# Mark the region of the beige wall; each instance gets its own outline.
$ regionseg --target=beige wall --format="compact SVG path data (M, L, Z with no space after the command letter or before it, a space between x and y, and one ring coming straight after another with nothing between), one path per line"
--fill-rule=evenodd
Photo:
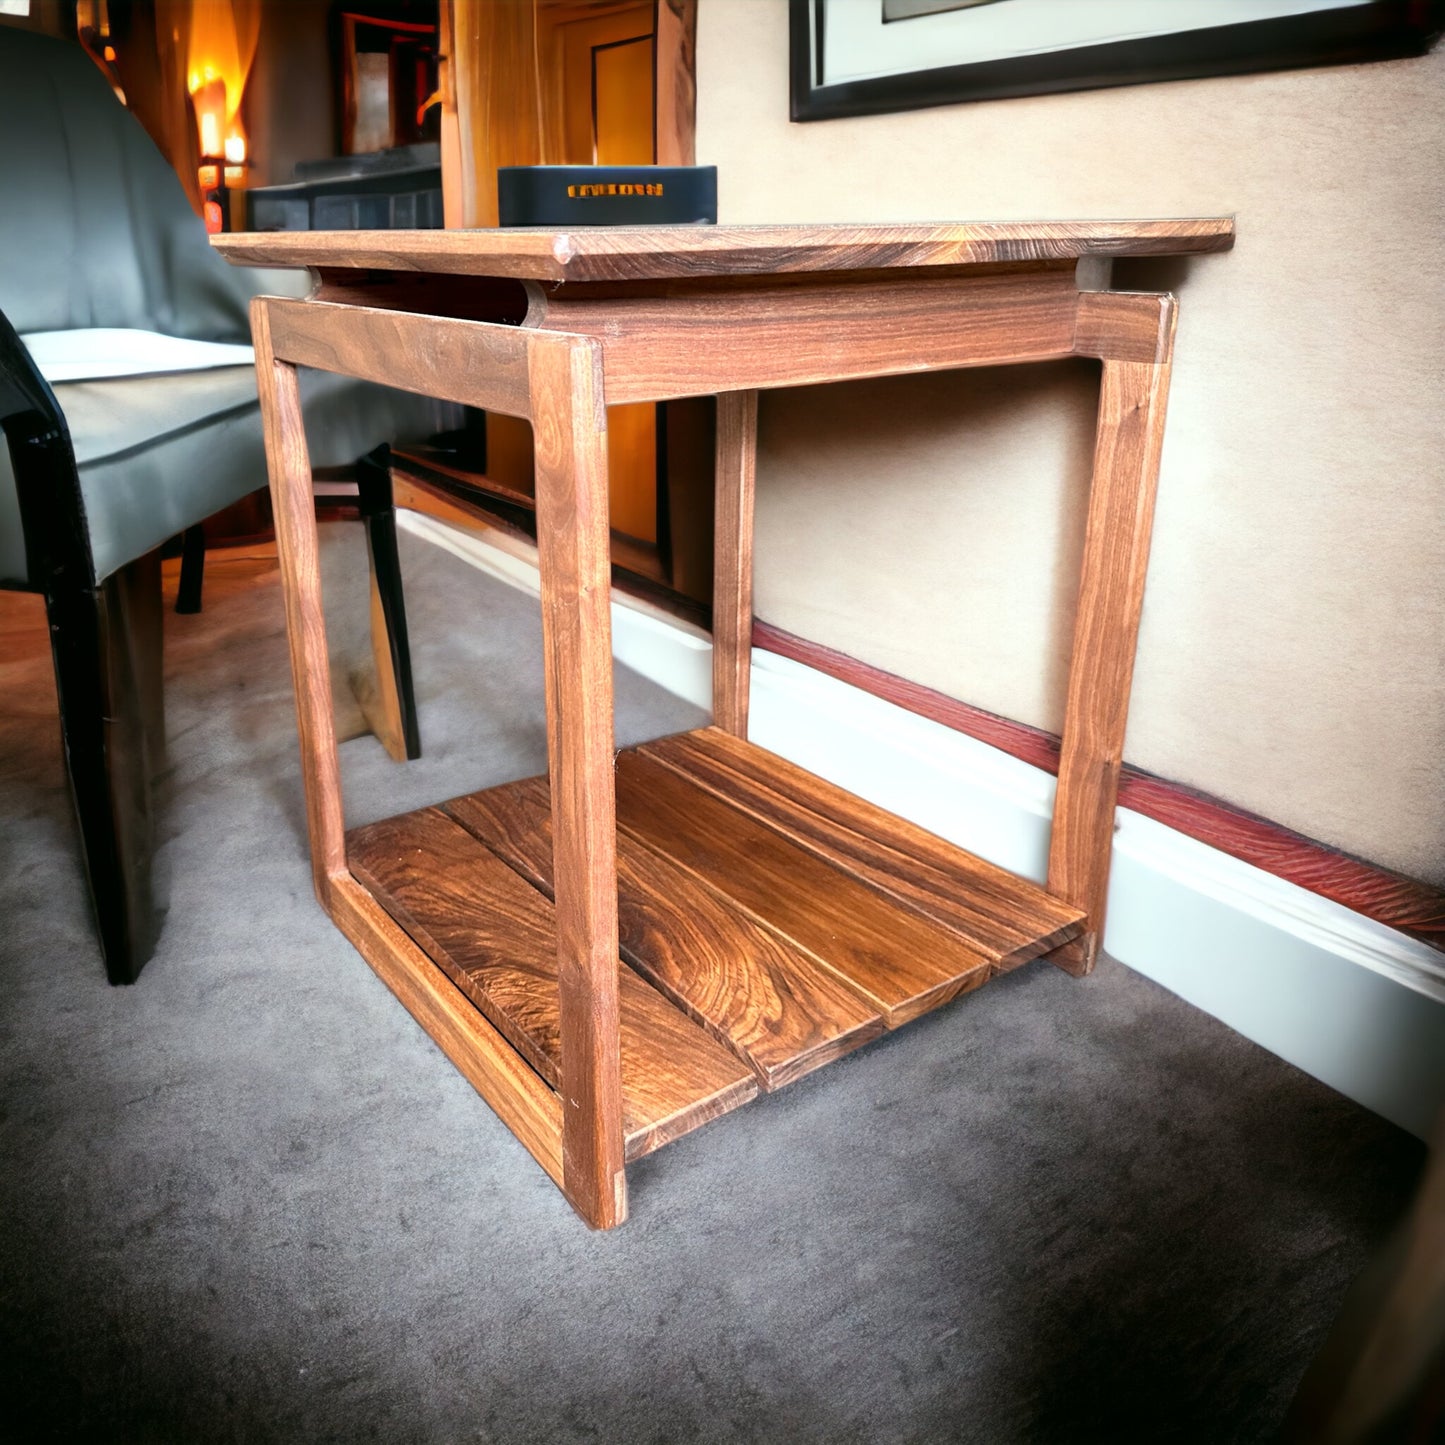
M1187 262L1120 263L1115 285L1177 290L1181 317L1155 539L1126 756L1131 763L1200 788L1375 861L1445 883L1445 521L1441 521L1445 352L1445 48L1422 60L1122 88L800 125L788 123L786 0L701 0L698 45L698 161L718 164L724 222L1238 215L1236 250ZM1080 363L772 393L763 399L760 426L757 611L767 621L1000 714L1057 731L1098 373Z

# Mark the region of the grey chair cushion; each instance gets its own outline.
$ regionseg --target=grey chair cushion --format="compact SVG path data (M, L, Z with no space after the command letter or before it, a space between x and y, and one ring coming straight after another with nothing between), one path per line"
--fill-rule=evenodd
M266 485L267 476L254 367L243 367L62 385L53 389L69 424L76 454L97 581L249 492ZM301 388L309 449L314 466L346 466L382 442L420 439L452 422L449 408L424 398L327 373L301 371ZM27 586L26 560L8 449L0 444L0 586Z
M248 301L256 294L305 294L305 275L235 269L212 250L174 172L80 47L0 25L0 308L18 333L123 326L208 341L248 342ZM97 581L267 481L253 367L58 385L55 390L75 444ZM314 465L347 465L383 441L417 439L454 422L455 410L410 395L320 373L302 379L307 429ZM25 552L8 449L0 443L0 585L27 585Z

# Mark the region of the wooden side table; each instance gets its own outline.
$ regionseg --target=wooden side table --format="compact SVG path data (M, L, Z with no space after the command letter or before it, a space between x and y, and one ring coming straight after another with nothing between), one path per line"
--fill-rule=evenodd
M227 235L214 242L235 263L311 267L318 282L309 300L257 299L253 325L292 655L316 893L338 926L537 1159L589 1225L611 1228L626 1217L626 1162L1035 956L1080 975L1092 967L1102 928L1114 808L1164 422L1175 316L1172 296L1079 290L1080 257L1220 251L1233 243L1228 218L1179 221ZM756 396L764 388L1077 356L1102 359L1101 402L1047 884L1042 888L971 856L747 743ZM531 420L535 436L549 749L549 774L351 831L343 825L307 451L294 369L301 363ZM605 406L710 394L718 395L714 727L613 755Z

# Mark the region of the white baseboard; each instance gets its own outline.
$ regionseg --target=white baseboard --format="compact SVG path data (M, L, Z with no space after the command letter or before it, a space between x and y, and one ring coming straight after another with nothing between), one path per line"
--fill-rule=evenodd
M707 632L670 616L646 601L612 592L613 657L678 695L694 701L706 709L711 707L711 638ZM420 513L397 508L399 527L444 549L487 574L538 597L541 593L535 544L498 532L495 542Z
M1111 955L1303 1070L1423 1138L1445 1101L1445 957L1430 947L1128 809L1118 810L1105 947ZM991 747L789 659L754 652L750 735L754 741L995 863L1040 881L1044 875L1054 777ZM613 598L613 640L616 659L701 707L711 706L710 643L706 635L629 600ZM497 577L536 593L536 565L429 518L402 512L401 524Z

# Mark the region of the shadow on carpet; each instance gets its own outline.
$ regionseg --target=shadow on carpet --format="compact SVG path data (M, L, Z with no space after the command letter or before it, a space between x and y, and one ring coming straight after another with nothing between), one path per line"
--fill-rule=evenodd
M171 902L158 954L132 989L108 988L93 938L60 765L43 619L27 597L1 603L19 633L33 613L39 641L0 660L0 1352L0 1438L17 1441L966 1442L1226 1442L1270 1439L1351 1278L1406 1205L1424 1157L1420 1143L1110 961L1086 982L1034 964L791 1087L716 1122L632 1168L632 1221L609 1236L589 1234L552 1185L324 917L311 895L284 633L274 561L213 556L203 614L167 618L169 754L162 857ZM342 745L349 824L545 770L538 604L403 534L425 758L398 768L369 736ZM343 653L364 651L364 562L356 529L335 526L325 538L327 597ZM618 744L698 725L696 710L619 668Z

